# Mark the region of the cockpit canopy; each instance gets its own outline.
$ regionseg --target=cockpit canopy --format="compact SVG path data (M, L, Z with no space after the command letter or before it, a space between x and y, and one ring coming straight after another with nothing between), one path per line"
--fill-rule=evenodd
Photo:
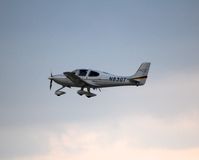
M75 71L71 72L78 76L84 76L82 77L86 76L91 77L96 77L100 75L99 72L94 71L92 70L84 69L80 69L78 70L73 70Z

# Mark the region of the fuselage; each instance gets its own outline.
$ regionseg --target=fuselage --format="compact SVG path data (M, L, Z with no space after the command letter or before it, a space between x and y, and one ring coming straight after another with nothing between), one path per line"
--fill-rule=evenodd
M136 85L129 81L129 80L127 76L118 76L104 72L87 69L80 69L73 71L73 73L78 76L83 80L89 83L95 84L97 86L94 88L114 87L119 86ZM49 77L49 79L51 79L58 84L63 85L61 86L74 87L83 87L80 85L76 84L68 78L63 74L56 74L58 75L53 75L53 77Z

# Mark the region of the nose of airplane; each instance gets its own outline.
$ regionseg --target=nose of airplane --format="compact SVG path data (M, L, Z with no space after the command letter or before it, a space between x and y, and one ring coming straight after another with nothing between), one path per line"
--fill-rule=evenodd
M49 80L53 80L53 77L52 72L48 78Z

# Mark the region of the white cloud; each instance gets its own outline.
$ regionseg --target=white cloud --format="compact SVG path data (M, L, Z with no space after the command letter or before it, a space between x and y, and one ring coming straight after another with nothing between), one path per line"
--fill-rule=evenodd
M66 124L61 127L66 129L60 133L55 133L47 134L50 142L50 152L46 155L28 158L33 160L37 159L38 160L42 159L46 160L65 159L80 160L85 159L89 160L94 159L98 160L103 159L112 159L116 160L125 159L131 159L146 160L151 159L155 160L162 159L170 159L195 160L199 158L199 144L198 137L199 133L198 120L198 115L190 115L185 118L180 116L173 120L163 118L163 119L146 115L139 115L141 116L125 117L117 121L110 121L93 124L95 123ZM190 144L189 142L193 143L196 142L196 145Z

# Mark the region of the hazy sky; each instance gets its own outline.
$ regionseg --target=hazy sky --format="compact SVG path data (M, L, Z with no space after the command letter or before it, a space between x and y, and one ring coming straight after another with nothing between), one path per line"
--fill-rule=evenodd
M199 160L199 83L199 0L150 0L99 0L31 0L0 0L0 90L0 159L11 160L64 160L68 159L75 160L119 160L123 159L128 160L172 160L176 159L187 160ZM152 64L146 85L141 87L123 87L102 89L101 93L97 91L98 96L90 99L76 95L77 89L66 89L66 94L60 97L54 96L54 91L61 86L54 83L51 91L49 91L49 80L47 79L51 72L55 74L73 70L77 68L91 68L121 75L132 75L143 61L148 61Z

